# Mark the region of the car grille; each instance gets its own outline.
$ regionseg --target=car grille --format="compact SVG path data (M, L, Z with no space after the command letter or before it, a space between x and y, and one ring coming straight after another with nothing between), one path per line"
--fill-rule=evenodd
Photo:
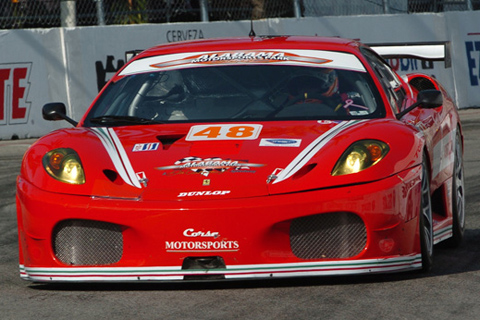
M121 259L123 252L123 238L120 226L114 224L103 222L87 220L66 220L59 223L55 228L53 234L53 247L55 255L61 262L71 265L106 265L116 263Z
M291 224L290 229L290 242L292 251L297 258L306 259L343 258L353 257L357 255L365 248L367 239L365 226L361 218L355 214L344 212L335 213L321 214L294 219Z

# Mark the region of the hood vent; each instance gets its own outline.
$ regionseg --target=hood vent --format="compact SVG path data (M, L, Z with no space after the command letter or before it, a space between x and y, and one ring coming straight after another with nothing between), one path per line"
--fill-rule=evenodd
M167 135L157 136L156 138L161 142L163 149L164 150L168 150L170 147L172 145L177 141L183 138L185 135L181 134L183 135Z
M312 163L307 165L306 165L303 167L292 176L292 179L295 180L300 178L304 176L314 169L317 165L316 163Z
M104 169L106 170L103 170L104 175L108 178L111 182L116 183L119 176L117 172L113 170L108 169Z

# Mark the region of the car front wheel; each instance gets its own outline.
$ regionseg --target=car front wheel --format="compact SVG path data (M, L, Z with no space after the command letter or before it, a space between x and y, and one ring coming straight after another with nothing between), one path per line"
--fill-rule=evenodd
M426 158L424 157L422 168L421 198L420 214L419 219L420 240L422 260L422 271L427 272L431 270L433 263L433 225L432 208L430 190L430 178Z
M451 247L458 247L461 243L464 237L465 223L465 200L464 177L463 155L463 151L460 133L457 129L455 141L454 159L453 176L451 200L452 202L452 210L453 220L452 237L446 241L446 244Z

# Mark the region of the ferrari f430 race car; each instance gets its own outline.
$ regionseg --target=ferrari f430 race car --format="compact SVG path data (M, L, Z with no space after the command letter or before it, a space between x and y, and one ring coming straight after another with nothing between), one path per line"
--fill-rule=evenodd
M432 77L420 74L397 75L381 56L389 53L389 47L374 49L355 41L335 38L286 36L252 37L195 41L156 46L135 56L110 80L78 123L67 116L64 103L49 103L42 108L45 120L69 120L75 127L57 130L39 139L25 154L17 186L17 203L21 278L38 282L233 279L359 274L431 269L434 245L444 240L455 246L463 239L465 221L462 129L456 106L442 86Z

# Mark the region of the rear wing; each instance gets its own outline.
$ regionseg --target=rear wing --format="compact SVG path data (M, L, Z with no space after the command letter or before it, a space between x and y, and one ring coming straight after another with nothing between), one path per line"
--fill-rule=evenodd
M451 67L451 57L450 53L451 49L451 42L431 42L427 43L383 44L372 44L368 46L385 59L398 58L411 58L423 60L438 61L444 61L446 69Z

